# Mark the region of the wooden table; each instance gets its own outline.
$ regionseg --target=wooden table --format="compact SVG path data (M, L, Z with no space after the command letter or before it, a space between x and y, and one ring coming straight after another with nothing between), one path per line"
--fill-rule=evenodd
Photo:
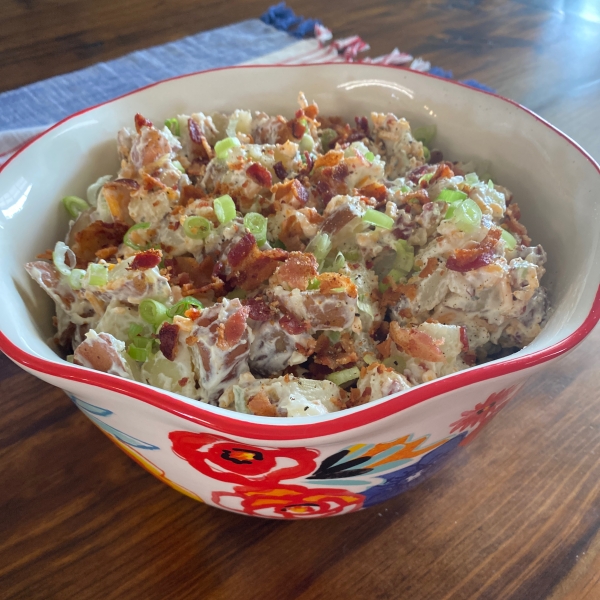
M437 600L447 598L590 600L600 598L600 394L597 382L600 329L550 372L531 382L472 445L454 455L447 467L418 488L378 507L346 517L300 523L281 523L241 517L198 504L158 482L117 449L79 412L62 392L24 373L2 356L0 364L0 597L36 599L185 599L321 598ZM314 0L288 2L300 14L320 17L339 37L357 33L372 44L372 56L397 46L454 72L457 78L474 78L527 105L560 127L600 159L600 8L596 0L427 0L349 0L325 3ZM0 88L7 89L201 30L260 15L268 3L255 0L178 0L171 2L57 0L51 3L13 2L3 4L0 40Z

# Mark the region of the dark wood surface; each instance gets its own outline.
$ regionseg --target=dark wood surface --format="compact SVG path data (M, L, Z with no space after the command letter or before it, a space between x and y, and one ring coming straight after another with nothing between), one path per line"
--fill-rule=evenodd
M0 598L53 599L254 599L451 599L594 600L600 598L600 392L598 388L600 329L551 371L528 383L519 395L470 446L456 453L443 470L414 490L374 508L350 516L299 523L271 522L234 515L193 502L154 479L115 447L77 410L62 392L33 378L0 356ZM454 72L457 78L476 78L539 112L600 158L600 4L594 0L478 0L341 1L293 0L289 3L298 13L321 18L338 37L358 33L371 44L373 56L399 47ZM0 89L8 89L188 34L260 15L268 4L254 0L178 0L169 2L56 0L52 2L5 0L0 11Z

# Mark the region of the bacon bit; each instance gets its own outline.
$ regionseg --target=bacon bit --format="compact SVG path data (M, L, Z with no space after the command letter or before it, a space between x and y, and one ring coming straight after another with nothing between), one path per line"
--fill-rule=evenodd
M284 181L287 177L287 172L282 162L280 161L273 165L273 169L278 178L282 181Z
M128 208L132 194L139 190L140 186L136 181L129 179L120 179L106 183L102 188L103 194L111 214L114 218L130 225L133 225L133 220L129 214Z
M418 277L423 279L427 277L433 273L436 269L438 265L438 258L430 257L427 262L426 266L421 270Z
M313 337L309 337L306 342L306 346L301 345L301 344L296 342L295 347L298 352L307 357L311 356L315 352L316 342Z
M285 246L287 248L292 251L300 251L304 249L306 245L302 242L303 230L301 224L296 215L292 214L283 221L279 235L279 239Z
M240 241L235 244L228 253L227 260L229 264L232 268L236 268L251 254L253 249L256 245L254 236L250 233L248 233L242 237Z
M251 298L242 300L242 305L249 307L249 318L257 321L264 322L268 321L274 316L274 312L268 304L262 298Z
M368 185L359 189L358 192L361 196L364 196L370 198L374 198L376 202L376 206L379 206L383 204L387 201L387 189L385 185L376 182Z
M331 175L333 179L341 181L345 179L345 178L349 173L349 169L346 163L341 163L334 167Z
M387 338L389 331L389 322L385 321L381 321L377 327L373 329L372 337L376 341L383 341Z
M246 174L254 181L258 184L264 187L270 188L272 184L272 176L270 172L262 165L258 163L252 163L246 170Z
M308 200L309 197L307 189L296 179L282 183L275 184L271 189L275 196L275 202L280 204L285 202L295 208L300 208L304 206Z
M311 279L314 279L318 274L318 263L313 254L293 251L288 257L283 264L280 264L273 275L281 282L287 283L293 289L306 290Z
M425 164L410 171L406 176L407 179L416 184L422 176L426 174L435 172L436 168L430 165Z
M366 387L362 393L358 388L352 388L350 391L350 396L346 403L346 407L349 408L361 405L367 403L370 399L371 393L372 391L370 387Z
M193 185L187 185L183 186L180 197L180 203L183 205L188 205L191 201L203 198L207 197L206 196L205 192Z
M466 328L464 326L460 326L460 340L462 345L463 351L464 352L469 352L469 342Z
M219 326L219 338L216 345L222 350L226 350L238 344L245 332L247 327L246 323L250 310L248 306L243 306L227 319L224 324L222 322Z
M420 189L406 194L403 198L404 202L409 204L410 200L417 199L421 205L426 204L430 202L428 191L424 189Z
M168 229L172 231L176 231L180 226L180 222L178 221L177 221L173 223L170 223L167 225Z
M316 342L315 348L314 363L326 366L331 370L335 370L342 366L358 362L358 354L356 353L353 341L348 333L344 333L341 337L340 341L332 345L329 339L325 334L321 334Z
M411 319L413 316L412 310L408 308L404 308L399 311L399 314L402 318L407 319Z
M467 353L463 355L463 360L466 364L470 366L474 366L476 363L476 355L473 353Z
M391 355L392 345L392 340L388 337L387 339L376 346L376 347L380 354L383 359L387 358Z
M531 244L531 238L528 236L526 227L523 224L519 222L521 215L520 209L517 203L513 202L507 207L504 223L511 232L515 233L521 237L523 243L528 246Z
M432 185L436 181L440 179L448 179L456 175L452 169L453 165L449 162L443 162L438 165L434 174L429 181L427 185Z
M169 271L171 285L183 285L191 282L195 288L200 288L212 282L212 274L214 266L213 259L209 257L204 258L202 262L198 263L194 257L179 256L165 261Z
M324 221L321 227L321 231L330 235L338 233L346 225L356 218L357 216L348 205L342 205L328 216Z
M358 293L357 288L350 278L336 273L321 273L318 277L320 283L319 290L320 294L337 293L332 291L337 288L344 288L344 292L351 298L358 298Z
M195 288L192 284L184 284L182 287L182 296L186 297L188 296L192 296L196 297L208 294L211 291L216 297L221 296L225 294L225 284L219 277L212 276L212 282L199 288Z
M294 138L299 139L303 137L306 132L307 128L301 123L297 120L292 120L289 124L292 134Z
M188 129L191 141L194 144L192 149L195 154L201 157L209 160L213 158L214 152L210 145L203 134L198 123L191 117L188 120Z
M194 307L189 307L184 313L185 317L194 321L200 317L201 313L201 312L198 308Z
M355 116L355 122L357 127L357 131L362 131L366 137L370 136L369 135L369 126L367 117L363 116L361 117Z
M118 246L109 246L96 251L95 255L100 259L107 260L111 258L117 254L118 250Z
M178 379L178 383L180 387L184 387L187 383L189 379L188 377L184 377L179 380Z
M153 127L153 123L149 120L141 115L142 114L137 113L134 118L135 125L137 133L140 134L143 127Z
M150 249L136 254L128 270L146 270L158 266L162 259L162 251L158 249Z
M333 167L337 165L342 160L344 156L344 152L339 150L331 150L323 155L318 156L314 164L314 168L317 169L321 167Z
M254 415L269 417L277 417L277 412L275 406L270 401L267 395L262 391L260 391L250 398L247 405Z
M293 315L289 314L284 314L279 321L281 328L291 335L297 335L305 332L309 330L310 324L305 321L301 321Z
M417 293L417 284L392 284L384 293L380 302L382 308L383 308L397 304L400 299L405 296L411 300L415 300ZM389 278L385 278L384 281L389 280Z
M501 228L494 227L488 231L486 237L472 248L458 249L447 259L446 266L448 269L459 272L466 272L480 268L494 262L494 250L496 243L501 238Z
M120 245L126 232L129 228L126 224L119 222L111 223L107 223L98 220L92 223L88 226L75 234L75 242L70 246L76 256L78 268L85 268L89 262L95 261L96 257L96 252L104 248Z
M36 258L45 260L49 260L52 261L53 259L53 252L50 248L44 251L44 252L37 255Z
M393 342L406 353L416 358L430 362L444 362L446 358L431 336L415 329L403 328L394 320L390 324L390 336Z
M194 346L199 340L197 337L192 335L193 336L188 336L186 339L186 344L189 346Z
M319 109L317 104L314 102L304 108L303 111L304 115L310 119L313 120L317 117Z
M443 152L437 149L433 149L430 153L430 158L428 162L430 164L437 164L442 162L443 160ZM461 170L461 173L456 172L456 168L453 168L453 172L457 175L461 175L464 176L464 174Z
M160 341L160 349L163 354L168 360L172 361L176 358L178 351L178 344L179 326L164 321L158 333L159 343Z

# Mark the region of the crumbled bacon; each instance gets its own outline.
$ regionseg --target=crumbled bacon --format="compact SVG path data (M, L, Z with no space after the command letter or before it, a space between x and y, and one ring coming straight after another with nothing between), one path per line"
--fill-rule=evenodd
M417 288L416 284L395 284L392 282L390 286L383 294L380 304L382 308L395 305L401 298L406 296L410 300L415 300L417 293ZM384 281L389 284L389 278L385 278Z
M294 119L289 123L291 130L292 134L294 138L299 139L303 137L307 130L306 126L299 122L298 120Z
M458 249L447 259L446 265L448 269L459 272L466 272L483 267L494 262L494 252L496 244L501 236L501 229L494 227L488 231L487 235L481 242L470 248Z
M272 176L268 169L262 165L258 163L252 163L246 170L246 174L254 181L261 186L270 188L272 184Z
M303 232L302 226L296 215L292 214L284 220L281 226L278 238L285 246L289 251L299 251L304 249L306 245L302 242Z
M506 207L505 219L504 223L510 231L517 234L522 240L523 244L529 246L531 243L531 238L528 236L526 227L518 221L521 217L520 208L516 202L512 202Z
M415 191L407 193L403 198L404 203L410 203L410 201L416 199L422 205L429 203L430 201L427 189L420 189Z
M282 162L281 161L274 163L273 168L275 173L280 180L283 181L287 178L287 172Z
M376 206L384 205L387 200L387 189L385 185L375 182L363 187L358 190L359 195L364 196L368 198L374 198L376 202Z
M251 253L255 245L255 238L251 233L247 233L241 240L232 247L227 256L227 261L232 268L237 268Z
M262 391L260 391L249 399L247 405L248 407L254 415L269 417L273 417L277 416L276 408L270 401L267 395Z
M159 265L162 259L162 251L158 249L149 249L136 254L128 270L145 270L153 268Z
M274 194L276 207L278 210L281 203L285 203L290 205L295 208L300 208L305 205L309 198L308 192L304 186L296 179L282 183L275 184L271 189Z
M212 257L205 257L201 263L198 263L194 257L182 256L171 259L164 260L168 270L171 285L182 285L190 283L196 288L201 288L211 283L214 264Z
M206 193L199 188L193 185L187 185L183 187L180 196L180 203L183 205L187 205L189 202L206 197Z
M413 357L430 362L444 362L446 358L432 337L425 333L416 329L402 328L397 322L393 321L390 324L390 336L393 342L406 353Z
M195 155L209 160L213 158L214 152L210 145L203 134L198 123L191 117L188 120L188 128L190 139L192 142L192 150Z
M388 337L386 340L378 344L376 347L380 354L383 359L387 358L391 355L392 345L392 340Z
M188 377L184 377L179 380L178 379L178 383L180 387L184 387L187 383L189 379Z
M118 246L106 246L108 247L97 250L95 254L97 258L104 260L108 260L117 254L118 250Z
M443 162L438 165L433 175L429 181L427 185L432 185L436 181L440 179L448 179L454 177L454 173L452 169L452 163L448 162Z
M149 120L141 115L142 114L137 113L134 118L135 125L138 135L141 131L142 127L153 127L153 123Z
M287 283L291 289L298 289L302 291L306 290L311 279L314 279L318 274L318 263L313 254L300 252L291 252L285 262L279 265L274 274L278 281Z
M437 268L438 264L438 259L434 257L430 257L427 261L427 263L423 269L419 273L419 278L425 278L432 274Z
M178 350L178 345L179 325L164 322L159 330L158 334L161 352L168 360L172 361L176 358Z
M75 234L75 242L70 246L77 259L77 267L81 268L85 268L89 262L94 262L96 258L96 252L104 248L120 245L126 232L130 228L125 224L120 222L108 223L99 220L93 222L85 228Z
M139 183L131 179L119 179L104 184L102 191L110 212L114 219L132 225L133 221L130 216L128 208L132 196L140 187Z
M304 321L300 321L298 318L293 315L289 314L284 314L279 321L280 326L288 333L291 335L297 335L306 332L310 328L310 324Z
M216 345L222 350L226 350L234 346L239 343L245 332L247 327L246 323L250 310L248 306L243 306L229 317L224 324L220 324L219 337Z
M321 334L317 340L315 348L314 358L314 362L326 366L333 371L341 367L358 362L358 355L355 349L351 336L347 333L343 333L339 342L333 344L325 334Z
M249 298L242 301L243 305L248 307L249 311L249 318L257 321L264 322L270 320L273 315L273 311L270 306L265 301L260 298Z

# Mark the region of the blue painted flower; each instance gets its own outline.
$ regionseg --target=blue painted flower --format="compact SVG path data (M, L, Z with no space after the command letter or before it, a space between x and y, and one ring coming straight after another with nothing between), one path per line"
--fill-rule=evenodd
M374 486L362 493L365 497L364 508L369 507L389 499L412 488L438 470L448 456L460 443L465 436L466 432L450 439L427 454L418 462L402 469L378 476L386 481L379 485Z

